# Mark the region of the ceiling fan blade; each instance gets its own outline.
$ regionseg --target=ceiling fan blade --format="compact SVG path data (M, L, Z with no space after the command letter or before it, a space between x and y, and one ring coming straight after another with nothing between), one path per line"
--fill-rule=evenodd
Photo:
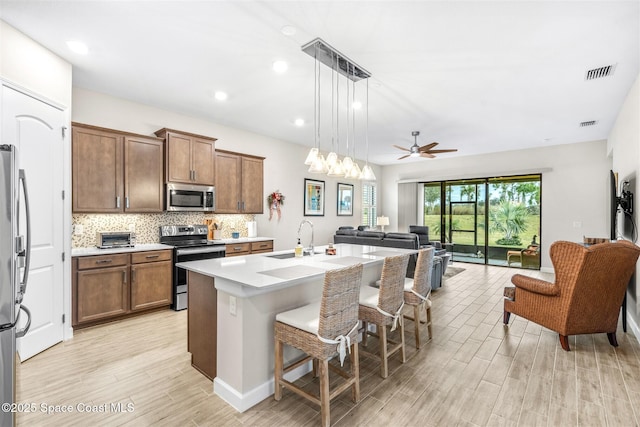
M406 151L410 151L410 150L404 147L403 147L396 145L391 145L394 147L401 150Z
M432 142L432 143L422 146L419 149L419 151L428 151L432 148L433 148L438 145L438 142Z
M435 158L435 156L429 153L425 152L421 152L420 155L422 157L431 158Z
M410 156L411 155L405 155L400 157L396 160L401 160Z
M459 150L455 149L440 149L438 150L429 150L428 153L440 153L455 152Z

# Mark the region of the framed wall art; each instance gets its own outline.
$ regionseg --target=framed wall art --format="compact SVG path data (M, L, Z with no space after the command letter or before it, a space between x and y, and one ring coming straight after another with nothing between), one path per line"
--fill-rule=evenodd
M324 181L314 180L305 178L304 183L304 216L324 216L325 183Z
M351 184L337 183L337 216L353 216L354 186Z

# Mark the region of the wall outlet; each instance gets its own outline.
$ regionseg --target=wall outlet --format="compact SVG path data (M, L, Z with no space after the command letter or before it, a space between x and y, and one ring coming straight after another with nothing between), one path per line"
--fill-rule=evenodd
M236 297L234 296L230 296L229 299L229 311L231 315L236 316L237 311L236 310Z
M132 223L128 225L128 230L131 232L135 232L135 225L136 224Z
M581 228L582 226L582 222L580 221L574 221L573 224L573 228Z
M78 224L74 225L74 234L77 235L83 235L84 231L84 228L82 224Z

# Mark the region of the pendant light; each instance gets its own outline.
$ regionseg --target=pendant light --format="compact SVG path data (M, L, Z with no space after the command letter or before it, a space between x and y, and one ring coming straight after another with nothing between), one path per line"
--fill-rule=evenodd
M340 149L339 117L339 104L340 100L339 95L339 86L340 88L339 76L337 72L337 68L339 65L340 57L336 55L336 109L335 113L336 121L336 143L337 153ZM344 176L344 170L342 161L339 158L337 154L336 154L334 163L330 167L327 175L333 177L340 177Z
M355 83L355 79L352 79L353 90L352 91L352 100L351 104L352 118L352 137L353 143L353 159L356 159L356 137L355 114L355 107L354 109L355 101L355 92L356 88ZM361 171L356 161L354 160L351 168L349 171L345 171L345 178L352 179L360 179Z
M334 109L335 101L335 96L334 75L337 80L337 73L332 66L332 88L331 111L332 132L331 143L331 150L328 154L326 158L326 162L328 171L333 167L338 159L338 157L334 149L335 137L336 137ZM335 53L331 52L332 64L337 64L337 58L334 58L334 54Z
M376 177L372 169L368 164L369 144L368 140L369 128L369 81L367 78L366 95L366 129L365 133L366 149L366 161L365 165L362 169L362 171L360 179L368 181L375 181Z
M348 76L346 81L347 93L346 97L347 117L347 127L346 150L346 154L342 162L343 167L345 176L349 174L353 166L353 161L350 156L349 149L349 140L350 126L349 115L350 117L349 110L349 80ZM346 71L349 75L349 63L347 63L347 69Z
M314 87L314 144L316 147L316 157L312 161L308 170L311 173L326 173L328 169L324 157L319 151L320 143L320 64L317 60L317 54L316 57L314 71L314 78L315 82Z

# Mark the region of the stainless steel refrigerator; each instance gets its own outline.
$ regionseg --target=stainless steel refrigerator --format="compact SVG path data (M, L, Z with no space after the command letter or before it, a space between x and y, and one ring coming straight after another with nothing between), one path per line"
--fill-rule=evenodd
M30 325L30 314L27 308L21 305L26 288L28 277L30 253L30 232L28 198L24 171L18 169L16 146L10 145L0 145L0 380L0 401L2 405L0 412L0 427L15 425L15 414L13 405L15 401L15 383L16 339L26 334ZM26 221L26 237L19 234L20 206L20 188L24 191L24 213L23 217ZM21 311L27 316L23 329L17 329Z

